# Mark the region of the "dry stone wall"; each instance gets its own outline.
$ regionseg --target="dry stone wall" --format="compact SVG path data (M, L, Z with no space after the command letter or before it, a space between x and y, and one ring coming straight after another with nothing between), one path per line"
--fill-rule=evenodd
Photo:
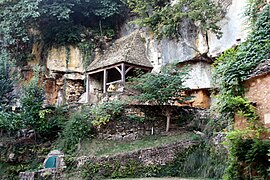
M154 134L160 134L165 131L165 121L146 122L126 121L111 121L105 125L101 126L97 131L98 135L98 138L102 139L113 140L133 140L138 139L144 136Z
M101 125L97 130L97 137L101 139L112 140L123 140L128 141L138 139L145 136L152 135L158 135L169 134L166 131L166 117L160 115L160 109L156 107L152 107L153 111L152 113L155 113L155 119L148 120L144 120L143 122L132 120L113 120L104 125ZM209 110L191 108L187 109L181 108L183 107L178 107L178 109L174 111L173 117L170 124L170 133L179 132L179 130L183 130L184 124L188 129L192 129L193 127L198 128L194 125L205 120L209 119Z
M84 156L77 159L77 166L79 167L83 166L86 162L89 162L101 164L103 163L116 164L116 162L118 162L122 165L128 164L131 160L132 161L138 162L144 165L164 165L168 163L173 161L178 153L184 152L187 149L195 145L199 144L199 142L195 141L180 141L182 142L177 142L173 144L166 145L152 148L143 149L133 152L119 154L112 156L94 157L90 157Z

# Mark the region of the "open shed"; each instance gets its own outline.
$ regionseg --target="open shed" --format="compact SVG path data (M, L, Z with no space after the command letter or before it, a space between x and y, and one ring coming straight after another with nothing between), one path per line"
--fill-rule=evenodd
M109 92L123 92L125 83L128 79L136 74L136 69L139 69L143 72L150 72L153 67L146 55L146 48L144 44L143 39L140 35L139 31L136 31L131 34L127 36L121 38L115 41L113 45L101 55L97 56L87 69L87 85L86 89L87 95L87 102L96 102L102 94Z

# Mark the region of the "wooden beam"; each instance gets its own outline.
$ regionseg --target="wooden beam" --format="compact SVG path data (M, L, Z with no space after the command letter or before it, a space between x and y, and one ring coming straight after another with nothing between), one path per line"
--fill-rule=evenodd
M90 96L89 91L90 87L89 76L90 75L86 74L86 102L89 103L89 94Z
M120 67L115 67L120 74L122 74L122 71L118 68Z
M125 63L126 65L131 66L134 68L137 68L149 71L151 71L153 68L142 66L137 65L129 63Z
M133 68L135 67L131 66L126 70L125 71L125 75Z
M100 69L98 70L93 71L89 72L88 71L88 75L95 74L103 71L105 69Z
M103 71L103 93L106 93L107 89L106 91L107 76L107 71L105 68Z
M125 65L123 62L121 65L121 71L122 69L121 75L121 79L124 85L125 81Z
M111 82L105 84L108 85L119 83L123 81L121 80L116 80L118 81L115 81Z
M150 71L154 68L142 66L131 64L133 63L129 63L121 62L123 63L119 63L112 65L102 68L97 69L93 71L88 72L88 74L94 74L100 72L101 72L105 69L108 69L106 70L111 69L117 67L122 64L126 64L126 65L134 67L132 68L137 68L149 71Z

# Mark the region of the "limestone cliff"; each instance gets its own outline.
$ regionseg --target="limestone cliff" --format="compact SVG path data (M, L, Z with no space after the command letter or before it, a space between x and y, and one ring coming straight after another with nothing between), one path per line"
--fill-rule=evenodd
M185 85L194 90L207 89L211 89L211 64L214 58L218 56L227 49L236 45L245 40L247 33L247 29L244 22L243 14L247 1L248 0L223 0L225 1L215 0L222 3L227 12L219 24L224 35L219 39L212 32L202 32L193 25L187 21L183 23L179 33L181 35L179 39L165 39L157 40L147 29L138 27L129 23L132 18L127 20L122 26L118 34L122 37L130 34L135 30L140 29L140 33L144 40L146 50L146 54L153 66L155 71L158 71L162 65L173 62L177 62L190 65L190 78ZM34 60L29 63L30 66L41 62L41 58L45 59L45 63L43 63L46 67L45 86L46 97L49 104L62 103L61 99L65 99L68 102L77 102L80 96L85 92L84 75L85 72L83 59L83 53L77 46L59 47L51 47L48 51L46 57L42 57L39 45L34 45L33 50Z

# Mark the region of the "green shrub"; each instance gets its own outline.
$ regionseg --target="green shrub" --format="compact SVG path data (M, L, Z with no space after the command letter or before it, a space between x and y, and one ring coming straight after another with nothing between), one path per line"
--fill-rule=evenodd
M73 113L72 113L63 130L61 137L60 137L62 142L61 143L60 147L67 153L73 153L77 149L79 144L83 139L91 137L92 133L92 120L90 116L89 110L86 108L82 108L82 109Z
M242 136L239 134L229 135L229 139L228 141L230 153L229 160L229 165L226 170L226 174L224 175L224 179L230 179L238 177L238 178L245 179L259 178L260 179L266 179L269 177L269 173L267 171L270 166L268 151L270 148L270 140L262 140L255 138L249 138Z
M18 114L11 112L0 111L0 129L1 133L5 132L6 133L13 134L17 131L21 129L23 125L22 120L19 114Z
M37 131L42 131L42 129L45 124L45 119L40 117L40 114L43 109L44 93L44 92L41 85L39 85L39 75L40 71L38 67L34 73L35 73L34 77L26 84L24 86L22 92L21 102L22 110L22 115L23 125L28 128L32 128L36 130Z
M115 100L112 101L104 102L96 105L91 108L90 111L91 114L93 118L92 124L96 127L101 126L99 125L105 124L111 120L118 120L123 118L123 115L125 104L123 101Z

